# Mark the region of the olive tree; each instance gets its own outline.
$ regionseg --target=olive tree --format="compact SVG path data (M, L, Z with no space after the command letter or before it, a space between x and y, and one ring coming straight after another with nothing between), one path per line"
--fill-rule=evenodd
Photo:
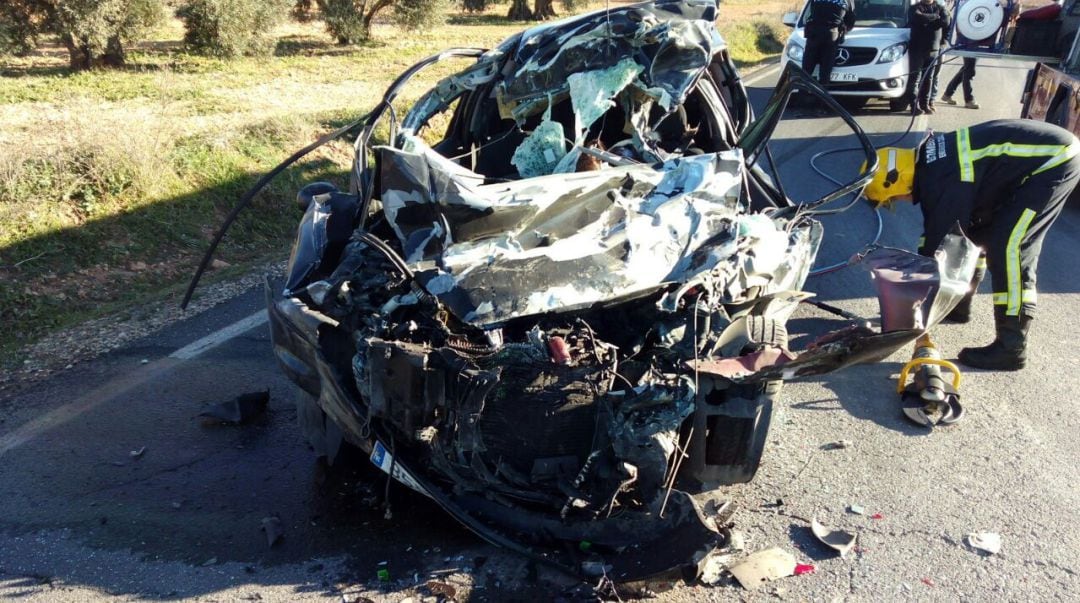
M43 36L55 35L68 51L70 64L73 69L88 69L94 67L123 65L126 59L124 44L136 40L161 19L163 12L162 0L4 0L0 5L0 45L9 50L27 52L37 45Z
M393 8L393 22L406 30L418 30L436 27L444 22L446 13L450 5L450 0L316 0L322 13L327 29L342 45L362 42L371 38L373 22L377 14L386 9Z
M272 53L276 45L276 40L272 34L273 28L285 19L294 5L293 0L186 0L177 14L185 23L185 41L198 52L208 55L229 58L245 55L267 55Z

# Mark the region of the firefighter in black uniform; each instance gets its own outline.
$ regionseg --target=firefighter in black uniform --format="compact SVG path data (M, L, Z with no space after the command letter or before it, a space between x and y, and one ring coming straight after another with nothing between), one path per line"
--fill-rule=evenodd
M864 193L874 203L887 204L897 200L910 200L920 206L924 220L924 236L920 244L920 254L931 255L954 224L959 223L970 238L983 249L992 280L996 338L989 346L963 349L958 356L961 363L971 367L1000 370L1018 370L1025 365L1026 336L1036 303L1036 271L1043 238L1080 179L1080 142L1071 132L1050 124L1029 120L995 120L948 133L931 133L917 149L885 148L878 150L879 166ZM971 300L977 281L961 304L948 316L955 322L968 322Z
M815 67L819 68L818 80L824 88L828 86L835 61L839 44L843 42L844 34L854 26L855 16L852 0L811 0L809 15L803 28L806 41L801 68L811 74Z

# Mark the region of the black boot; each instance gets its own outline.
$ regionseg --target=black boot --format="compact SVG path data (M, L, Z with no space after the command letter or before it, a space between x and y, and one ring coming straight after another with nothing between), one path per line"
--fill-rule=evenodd
M970 321L971 309L973 298L973 293L970 293L962 298L958 304L948 313L942 321L946 323L965 324Z
M995 306L995 316L996 338L990 345L978 348L963 348L959 354L959 361L966 366L989 370L1015 371L1024 368L1026 361L1026 341L1030 320L1030 316L1006 316L1004 307Z

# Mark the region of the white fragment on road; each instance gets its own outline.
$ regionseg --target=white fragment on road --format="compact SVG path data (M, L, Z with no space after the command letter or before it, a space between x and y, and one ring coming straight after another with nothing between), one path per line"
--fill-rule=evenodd
M169 357L181 360L190 360L215 347L231 339L263 324L268 321L268 314L266 310L260 310L254 314L238 321L185 346L172 353Z
M979 532L966 535L966 543L973 548L987 553L992 555L1000 552L1002 543L1002 539L1000 534L993 532Z
M815 519L811 523L811 528L814 535L819 541L838 552L842 558L853 548L857 539L857 535L852 533L840 530L833 530L823 525Z
M752 554L742 562L728 569L742 586L748 590L756 589L766 582L793 575L797 564L794 555L778 547L774 547Z

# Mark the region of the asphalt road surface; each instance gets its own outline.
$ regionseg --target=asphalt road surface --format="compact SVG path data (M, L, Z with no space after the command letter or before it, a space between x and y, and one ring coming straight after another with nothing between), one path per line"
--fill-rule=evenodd
M353 473L326 471L303 444L295 425L294 388L278 371L271 355L261 291L254 290L199 316L0 401L0 598L31 601L140 599L394 601L451 595L459 600L547 600L572 591L574 583L479 541L427 501L401 487L390 487L388 515L383 484L361 462ZM754 482L724 492L742 508L734 518L750 552L778 545L815 567L814 573L780 579L753 593L727 581L714 587L659 583L651 586L666 600L1039 600L1080 600L1080 439L1080 365L1074 343L1080 300L1074 267L1080 243L1080 214L1068 209L1047 238L1039 277L1040 306L1029 349L1029 368L1019 373L965 372L961 392L968 414L962 423L930 432L902 420L894 380L909 350L876 364L786 385L761 468ZM910 119L873 102L856 115L878 145L899 138L913 145L928 127L944 131L994 118L1016 117L1026 65L981 60L975 85L981 111L944 106L905 135ZM773 150L789 195L805 201L829 189L830 183L810 170L809 157L821 151L853 143L838 119L795 116L781 125ZM825 219L826 240L818 266L840 263L876 237L879 220L867 205ZM808 288L824 299L864 317L878 314L869 278L860 268L849 268L812 278ZM270 410L255 424L234 427L206 424L197 417L204 405L262 389L270 391ZM993 335L988 283L978 297L972 324L940 326L935 335L950 358L963 346L988 342ZM911 249L920 233L917 209L904 207L882 216L881 242ZM812 539L807 519L858 533L858 547L843 560ZM806 310L791 321L795 347L823 328L827 315ZM837 178L852 177L859 166L856 153L820 157L818 167ZM967 533L998 532L1004 541L1000 554L985 556L964 545ZM757 107L766 100L777 72L771 67L750 79ZM282 538L271 548L263 527L267 521L281 526ZM946 65L940 79L947 82L957 65ZM842 440L850 446L827 450L825 444Z

